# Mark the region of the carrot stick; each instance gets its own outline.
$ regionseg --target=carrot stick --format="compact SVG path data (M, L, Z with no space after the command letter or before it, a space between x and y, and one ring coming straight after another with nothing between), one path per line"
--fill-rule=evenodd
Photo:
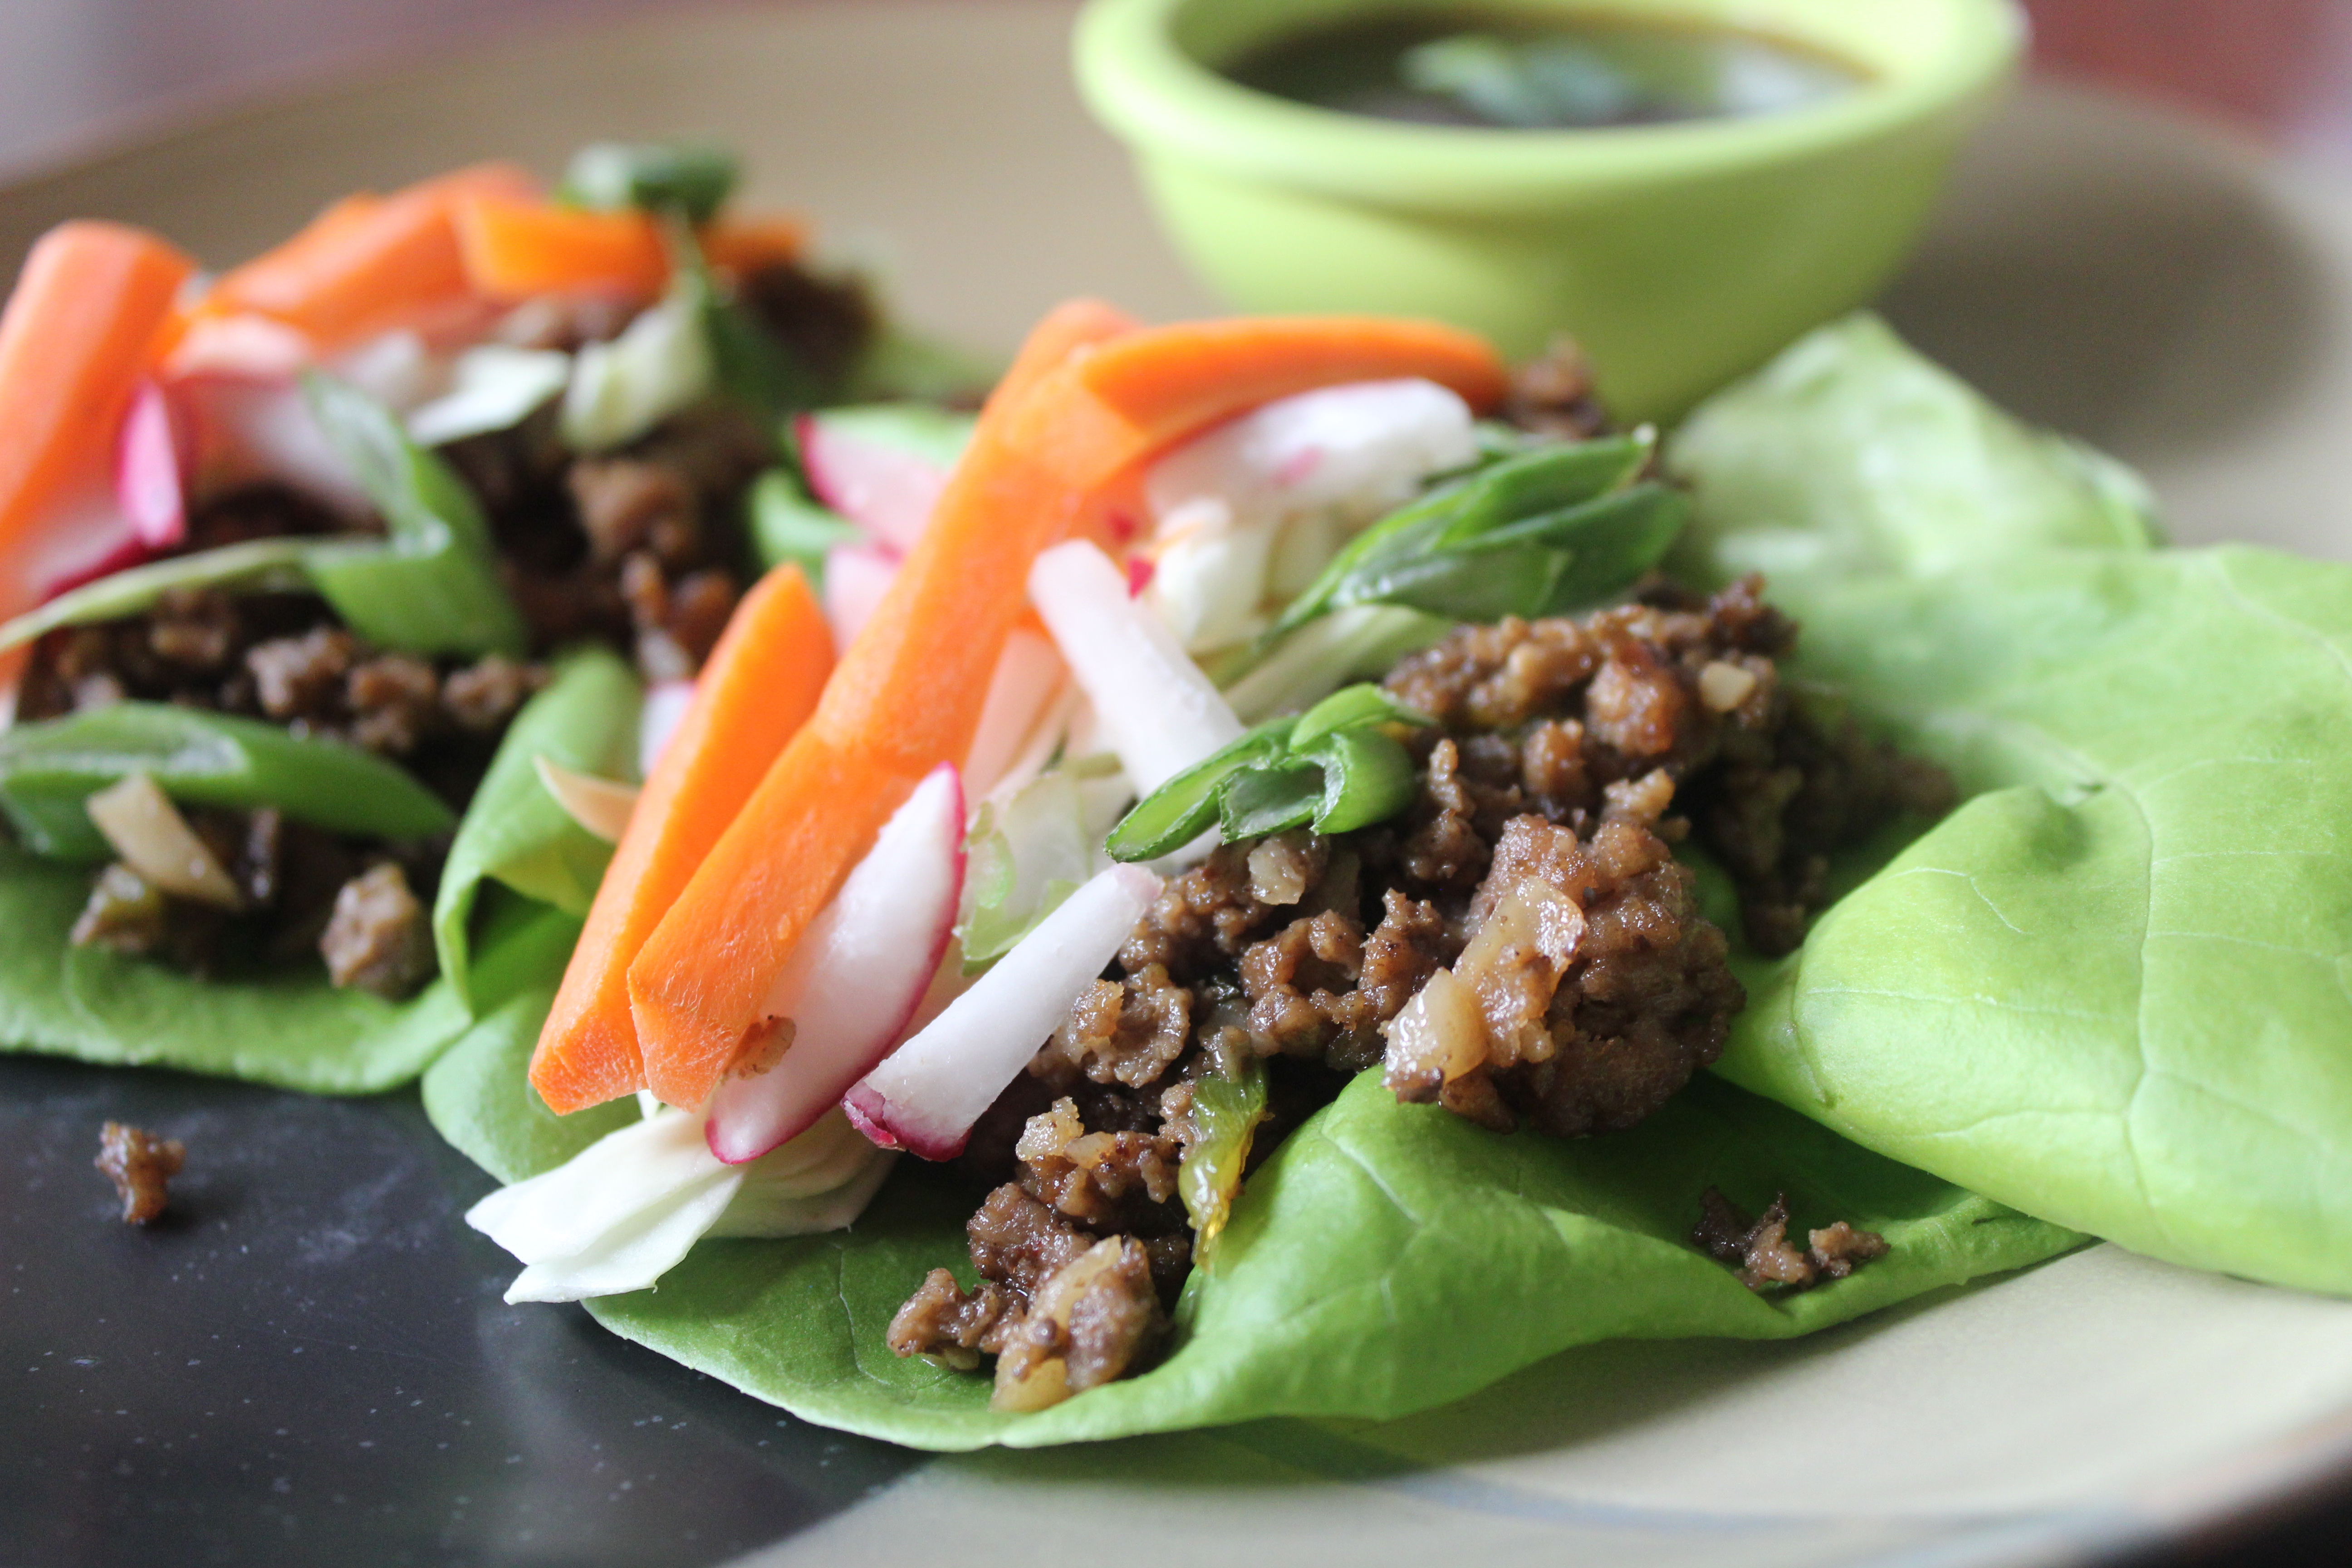
M1043 404L1032 405L1033 422L1017 437L1034 446L1074 485L1092 490L1109 482L1119 466L1258 405L1316 387L1354 381L1418 376L1449 386L1481 412L1498 405L1507 389L1507 370L1491 348L1474 335L1434 322L1393 318L1331 316L1246 318L1180 323L1137 331L1103 347L1071 372L1075 391L1048 413Z
M745 595L705 666L688 710L648 778L602 882L533 1054L530 1079L553 1110L568 1113L633 1091L644 1083L643 1059L630 1011L626 978L630 963L721 833L814 707L834 661L831 639L821 606L797 567L787 564L768 574Z
M1002 440L1012 414L1075 353L1129 329L1129 321L1106 305L1077 300L1041 322L984 406L973 437L919 544L827 685L816 713L782 753L629 968L629 993L650 1089L671 1105L699 1107L733 1060L782 960L895 809L932 765L965 755L1004 636L1024 611L1027 564L1060 528L1066 498L1052 478Z
M175 295L194 268L190 258L146 231L109 223L75 220L54 227L35 244L0 321L0 618L29 607L31 594L18 558L55 504L105 485L111 471L117 433L138 378L147 371L161 331L174 311Z
M339 201L287 242L223 276L208 300L215 310L257 311L296 326L328 348L347 344L437 308L469 298L470 289L452 215L469 197L490 195L528 202L536 193L529 174L512 165L489 163L416 184L388 197L355 196Z
M668 267L658 228L643 211L603 212L482 195L458 204L454 214L465 270L475 292L508 302L546 293L596 291L640 299L658 294L667 280Z

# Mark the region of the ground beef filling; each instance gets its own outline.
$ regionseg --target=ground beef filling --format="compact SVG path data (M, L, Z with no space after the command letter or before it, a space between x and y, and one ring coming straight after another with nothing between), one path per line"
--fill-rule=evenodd
M1226 846L1169 881L1114 962L976 1129L959 1168L996 1185L969 1226L974 1288L936 1268L890 1325L892 1348L970 1367L996 1353L999 1406L1025 1409L1149 1363L1190 1258L1190 1233L1175 1192L1195 1080L1262 1059L1273 1069L1273 1113L1251 1143L1255 1161L1355 1073L1378 1065L1401 1100L1437 1104L1491 1129L1579 1136L1635 1125L1718 1056L1744 994L1728 970L1727 935L1699 910L1696 878L1671 847L1694 841L1728 872L1752 945L1785 952L1825 898L1828 858L1906 812L1932 815L1949 803L1948 782L1792 699L1778 674L1795 628L1761 601L1752 578L1708 598L1651 584L1632 603L1587 616L1466 627L1396 668L1389 689L1438 721L1409 741L1421 771L1418 798L1395 821L1333 838L1296 832ZM1738 1263L1752 1283L1800 1286L1848 1271L1885 1244L1841 1224L1812 1233L1809 1253L1788 1246L1784 1206L1756 1221L1712 1208L1695 1246L1726 1258L1738 1217Z
M1742 1282L1753 1290L1808 1289L1822 1280L1846 1278L1858 1265L1886 1254L1889 1246L1881 1237L1842 1221L1808 1232L1807 1247L1801 1250L1787 1237L1790 1215L1785 1194L1777 1194L1760 1215L1751 1216L1731 1203L1717 1188L1708 1187L1701 1196L1701 1217L1689 1236L1693 1247L1736 1268Z
M683 412L621 451L578 457L563 448L551 406L519 426L442 448L481 500L498 544L505 583L529 626L534 656L585 637L629 650L647 681L690 680L722 631L751 568L740 515L749 486L777 458L772 433L748 413L714 402ZM208 590L171 594L146 614L53 632L36 644L19 694L18 719L32 722L127 700L173 703L272 721L299 734L351 743L395 761L458 808L470 800L510 720L548 677L543 664L499 658L436 660L373 647L341 626L323 599L303 593L235 595ZM72 939L207 972L254 960L274 964L315 951L334 984L402 996L434 973L427 910L445 844L390 845L337 837L280 820L277 813L190 812L191 821L247 891L246 908L233 914L162 893L121 864L101 871ZM874 335L877 319L863 288L781 265L743 279L740 300L793 359L811 396L831 396ZM184 553L269 537L348 532L351 523L287 488L257 484L204 498L193 508ZM518 307L495 335L519 346L573 350L619 334L633 312L609 302L548 299Z

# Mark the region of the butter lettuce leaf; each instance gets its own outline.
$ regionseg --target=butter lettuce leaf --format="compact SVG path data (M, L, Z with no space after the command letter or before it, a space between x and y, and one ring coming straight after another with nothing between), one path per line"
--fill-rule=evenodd
M330 985L323 967L310 963L258 977L199 978L157 962L70 944L68 934L89 893L90 870L0 847L0 1049L65 1056L101 1065L167 1067L321 1093L373 1093L408 1081L468 1026L467 1012L449 984L439 980L402 1004Z
M1276 1415L1391 1418L1450 1402L1566 1347L1617 1337L1781 1338L1809 1332L1928 1290L2053 1257L2083 1239L1864 1151L1801 1118L1719 1082L1703 1081L1633 1131L1582 1141L1490 1133L1436 1108L1399 1105L1370 1073L1286 1141L1241 1193L1212 1271L1194 1270L1179 1310L1176 1351L1156 1369L1027 1415L989 1410L990 1381L893 1355L883 1341L889 1317L931 1267L951 1265L968 1281L962 1227L977 1196L907 1163L850 1231L782 1241L705 1241L654 1290L594 1300L588 1310L612 1331L815 1422L921 1447L1031 1447L1174 1430ZM1757 1296L1685 1239L1707 1184L1754 1208L1785 1189L1801 1226L1843 1219L1883 1233L1893 1250L1850 1277L1794 1296Z
M1693 487L1692 517L1669 567L1690 580L1713 584L1754 570L1767 574L1777 601L1803 603L1815 584L1882 573L1921 573L2029 547L2149 548L2159 537L2151 497L2133 471L2080 443L2022 425L1903 342L1881 319L1864 311L1817 329L1750 377L1712 396L1675 434L1664 450L1668 471Z
M1823 916L1796 955L1747 973L1751 997L1720 1070L1880 1152L2046 1218L2176 1262L2314 1289L2352 1293L2352 567L2249 548L2194 552L2031 552L1942 575L1850 584L1808 604L1801 672L1836 684L1872 726L1953 770L1968 803Z
M635 673L611 651L592 646L559 660L550 682L517 713L471 802L450 849L432 916L442 977L470 1002L471 925L482 887L492 880L572 916L585 916L613 848L576 824L541 783L535 763L541 756L572 770L604 777L627 778L635 773L642 693Z

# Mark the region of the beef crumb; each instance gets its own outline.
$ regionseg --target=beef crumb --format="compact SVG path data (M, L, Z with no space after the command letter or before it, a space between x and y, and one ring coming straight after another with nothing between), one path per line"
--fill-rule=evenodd
M145 1131L110 1120L100 1127L100 1152L93 1163L113 1184L122 1205L121 1218L126 1223L147 1226L162 1215L168 1205L168 1182L182 1171L186 1154L182 1141L155 1138Z
M336 896L331 916L318 945L334 985L354 987L390 998L404 997L433 973L435 956L425 909L411 889L403 868L394 861L383 861L345 883Z
M1743 1284L1754 1291L1780 1287L1791 1291L1806 1289L1822 1280L1847 1278L1859 1265L1885 1255L1890 1247L1882 1237L1840 1221L1808 1233L1808 1247L1801 1251L1787 1237L1790 1216L1785 1194L1777 1194L1760 1215L1750 1216L1710 1185L1701 1195L1701 1216L1690 1234L1691 1245L1717 1260L1735 1267Z

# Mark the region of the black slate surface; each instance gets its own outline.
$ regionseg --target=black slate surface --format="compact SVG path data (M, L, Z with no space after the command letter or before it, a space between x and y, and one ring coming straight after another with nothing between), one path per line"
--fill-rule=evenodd
M499 1297L516 1265L458 1217L493 1183L433 1135L413 1092L360 1100L323 1100L172 1074L0 1058L0 1568L95 1568L111 1564L567 1565L664 1568L720 1563L840 1510L919 1462L922 1456L811 1426L604 1332L576 1308L506 1307ZM99 1123L110 1116L185 1142L190 1152L166 1219L144 1232L119 1222L111 1184L91 1166Z
M499 1299L515 1264L459 1218L491 1181L434 1135L413 1093L331 1100L164 1072L108 1070L29 1058L0 1058L0 1568L335 1564L337 1568L701 1568L776 1541L855 1503L922 1462L925 1456L811 1426L603 1331L577 1308L506 1307ZM2339 1486L2131 1560L2134 1568L2241 1568L2343 1560L2352 1534L2352 1490ZM186 1141L190 1155L165 1221L143 1231L119 1223L112 1186L91 1166L100 1122L110 1117Z

